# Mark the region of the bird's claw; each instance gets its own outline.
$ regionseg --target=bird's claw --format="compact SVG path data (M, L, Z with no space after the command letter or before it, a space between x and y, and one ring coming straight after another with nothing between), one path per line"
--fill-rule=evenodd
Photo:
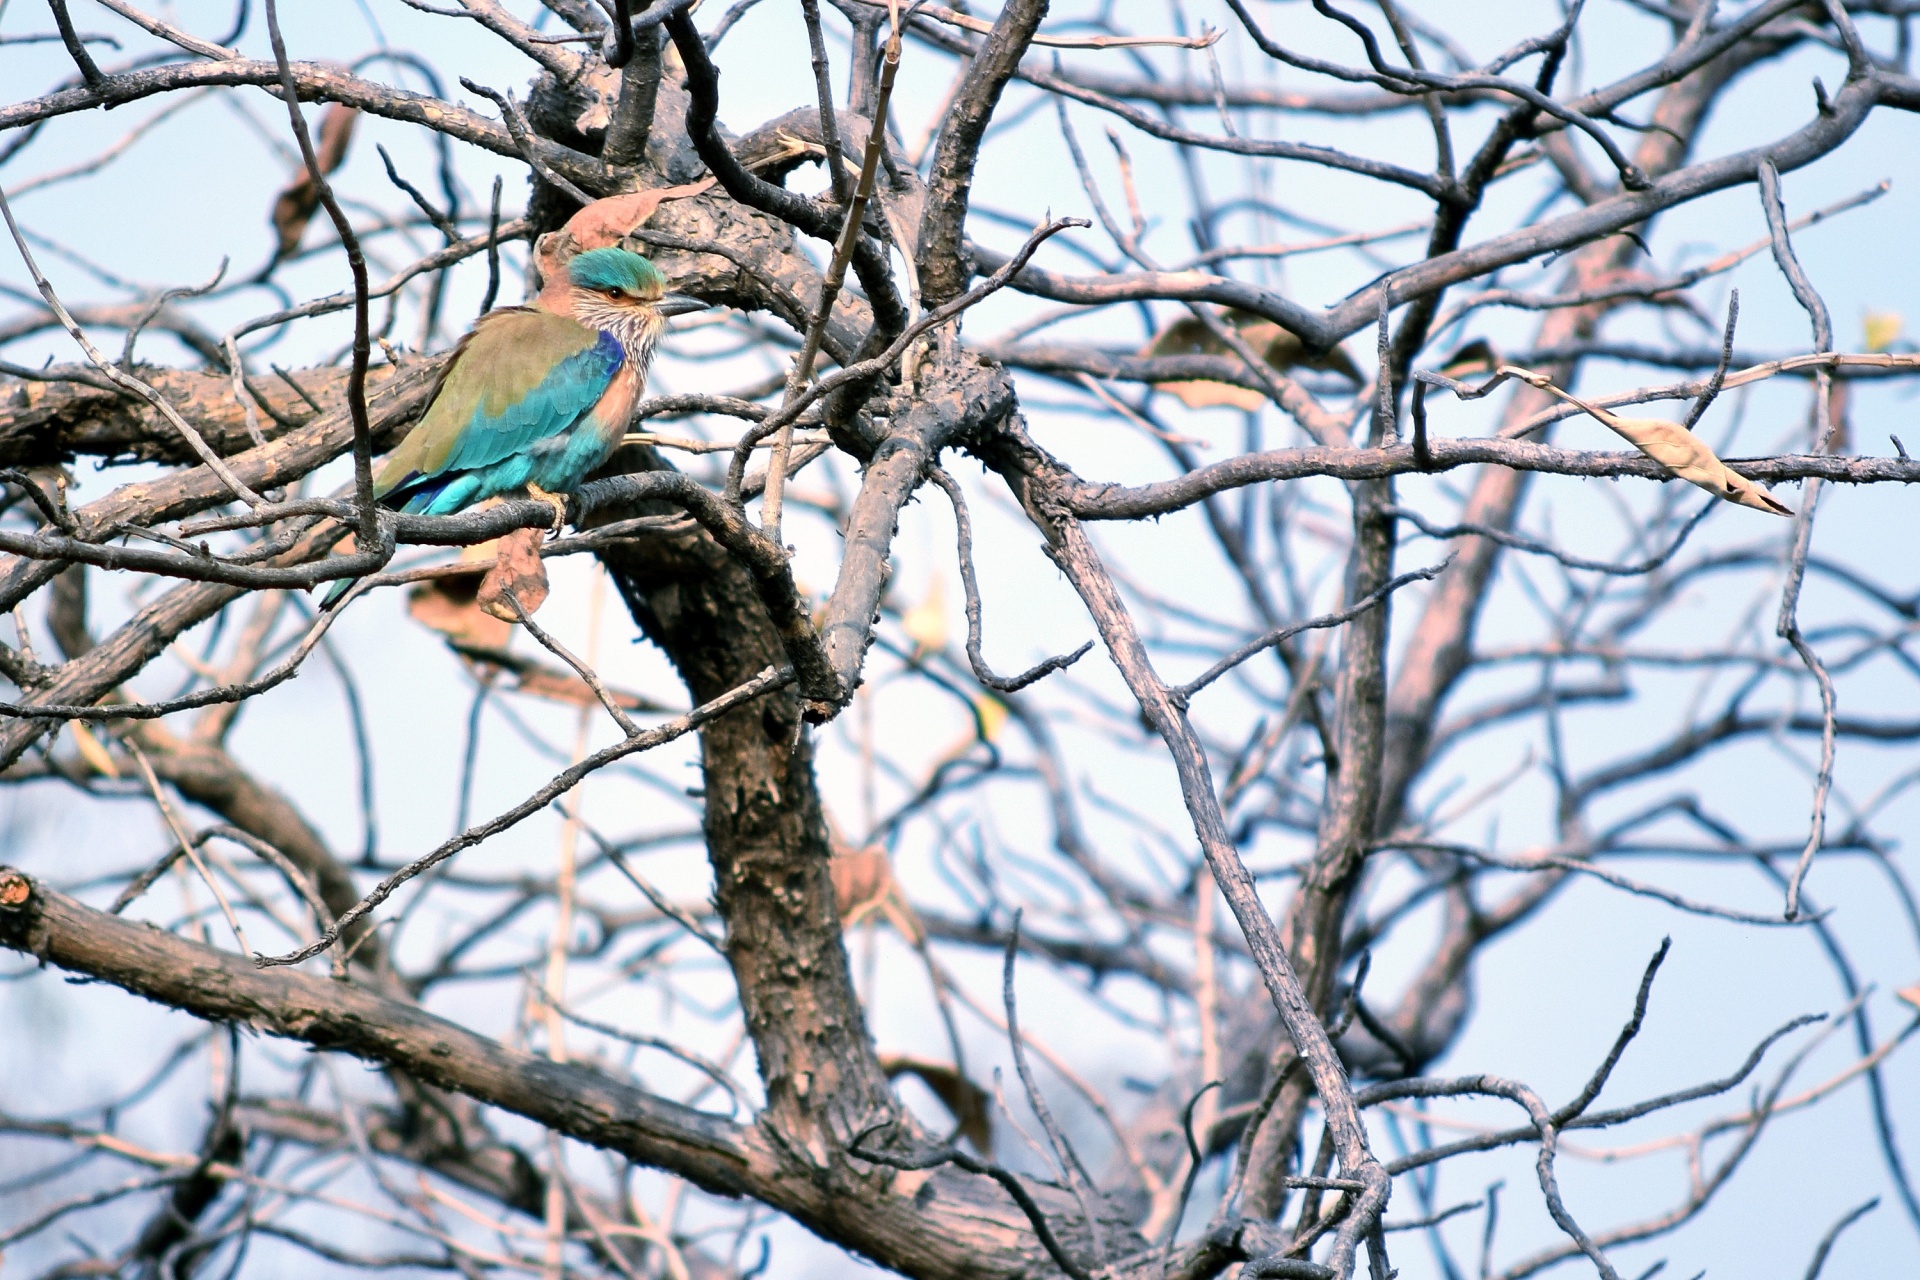
M550 530L551 536L558 537L563 531L565 521L567 500L565 496L548 492L535 485L529 484L527 488L529 496L533 499L549 505L554 512Z

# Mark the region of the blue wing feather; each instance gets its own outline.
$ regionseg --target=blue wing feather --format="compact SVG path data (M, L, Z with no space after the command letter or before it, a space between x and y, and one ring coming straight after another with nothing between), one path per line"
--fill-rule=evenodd
M603 331L593 346L561 360L533 390L516 402L505 404L497 415L488 415L485 395L441 468L445 471L472 470L490 466L533 448L539 441L565 433L598 402L625 358L617 339Z
M522 395L514 396L502 383L510 380L512 371L489 359L475 368L452 369L449 376L475 378L478 385L468 384L472 410L451 437L436 431L446 447L414 452L416 466L383 480L382 502L410 513L446 514L491 496L522 487L531 477L536 456L565 446L566 439L598 403L626 358L614 336L601 332L592 343L558 359L544 377ZM459 363L509 356L487 349L466 351L455 357Z

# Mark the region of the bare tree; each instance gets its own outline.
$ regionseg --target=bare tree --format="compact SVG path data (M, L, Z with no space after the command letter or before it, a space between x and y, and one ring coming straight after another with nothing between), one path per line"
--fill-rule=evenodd
M13 797L0 905L10 995L80 1019L56 1047L16 1018L0 1123L0 1251L45 1277L384 1271L754 1277L783 1221L910 1277L1246 1277L1531 1276L1567 1260L1611 1277L1656 1271L1762 1141L1838 1146L1908 1255L1920 1228L1894 1090L1915 1017L1856 962L1876 915L1825 903L1829 876L1920 940L1894 833L1914 818L1914 462L1886 428L1917 357L1885 315L1850 352L1794 237L1887 191L1822 204L1796 174L1920 103L1902 2L1570 3L1539 16L1473 6L1005 3L991 16L933 3L580 0L362 5L417 46L328 61L350 6L239 6L216 39L120 1L0 8L9 100L0 106L0 189L20 267L0 343L62 362L0 364L0 601L16 628L0 655L0 775ZM440 517L377 507L370 465L419 419L466 317L606 244L626 244L715 311L675 332L624 445L568 503L569 534L531 498ZM1610 1082L1660 1001L1661 964L1623 929L1581 958L1616 994L1569 1015L1598 1048L1560 1045L1574 1089L1448 1069L1472 1027L1528 1024L1554 996L1473 1006L1504 940L1630 903L1828 968L1842 995L1825 1011L1732 992L1774 1031L1748 1041L1667 1028L1689 1073L1624 1102ZM128 156L186 159L206 141L174 117L210 100L287 158L284 181L227 162L208 227L272 216L267 265L198 283L132 278L53 221L75 182L141 216ZM1686 1156L1677 1196L1608 1217L1559 1182L1569 1156L1601 1162L1583 1193L1667 1150ZM1852 1222L1811 1195L1754 1231L1816 1276ZM813 94L751 127L729 96L803 71ZM1774 1119L1847 1096L1865 1117L1772 1134ZM1011 677L986 658L1064 641L1063 652ZM95 151L80 126L107 108L121 136ZM66 974L179 1011L156 1020ZM303 591L356 579L331 612ZM1684 422L1615 412L1668 400Z

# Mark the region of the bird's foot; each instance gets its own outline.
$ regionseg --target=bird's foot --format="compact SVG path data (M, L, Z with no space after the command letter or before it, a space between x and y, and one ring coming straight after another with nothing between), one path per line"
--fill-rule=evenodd
M563 531L565 521L567 498L563 495L548 492L531 483L526 486L531 499L545 503L553 509L553 518L550 531L553 536L558 537Z

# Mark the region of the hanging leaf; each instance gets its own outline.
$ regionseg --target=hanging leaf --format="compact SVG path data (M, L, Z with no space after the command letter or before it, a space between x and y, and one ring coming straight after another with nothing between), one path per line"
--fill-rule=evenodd
M417 622L444 636L449 646L485 680L503 672L514 677L513 691L576 706L598 706L598 695L572 671L512 651L512 625L480 607L484 571L476 567L472 572L446 576L413 586L408 595L408 613ZM672 710L655 699L609 686L608 693L615 703L627 711L658 712ZM479 562L495 559L498 543L490 541L461 549L460 561Z
M416 585L408 592L408 612L415 621L447 637L457 648L480 650L504 650L511 637L511 625L483 611L476 604L483 573L477 569L472 573L446 576ZM493 560L497 543L486 542L462 548L459 557L461 562Z
M477 590L476 602L480 610L503 622L517 622L520 616L506 597L510 592L528 616L538 610L548 596L548 581L540 551L545 529L516 529L495 542L495 563L486 573Z
M918 1078L940 1101L955 1121L954 1135L965 1138L982 1156L992 1156L992 1140L991 1099L985 1090L951 1066L901 1055L881 1055L879 1062L889 1081L908 1074Z
M1503 366L1506 372L1577 407L1621 435L1667 471L1729 501L1776 515L1791 516L1794 512L1763 487L1732 472L1700 438L1678 423L1663 419L1621 417L1563 391L1543 375L1513 366Z
M836 849L829 861L830 874L834 888L836 907L844 928L849 928L877 910L894 890L890 861L885 850L876 845L858 850Z
M312 173L303 168L301 176L279 193L271 209L271 222L277 234L276 262L297 251L306 230L319 205L319 190ZM345 162L359 110L334 102L322 112L315 150L322 174L332 174Z
M1226 311L1225 320L1276 371L1284 372L1299 367L1343 374L1357 386L1366 380L1345 350L1337 346L1320 355L1309 354L1300 339L1274 322L1237 310ZM1233 356L1236 352L1196 317L1187 316L1162 329L1140 354L1149 357L1188 355ZM1190 408L1228 406L1252 411L1267 401L1264 394L1242 386L1210 380L1163 382L1155 388L1175 396Z

